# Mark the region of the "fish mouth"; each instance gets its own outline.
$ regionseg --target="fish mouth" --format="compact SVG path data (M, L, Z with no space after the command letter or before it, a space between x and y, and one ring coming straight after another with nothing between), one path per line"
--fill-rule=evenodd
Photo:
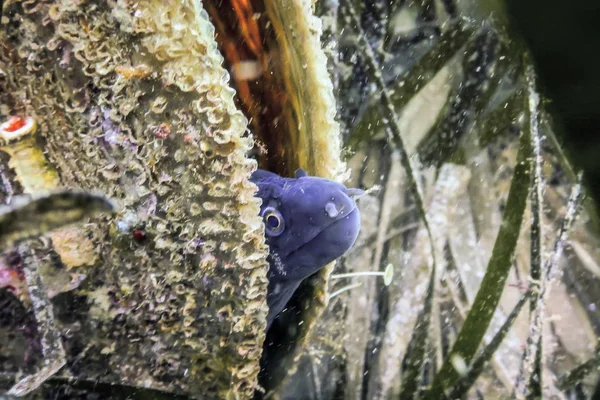
M360 215L357 207L354 207L351 212L333 221L311 239L297 248L293 250L285 256L283 262L286 267L286 275L281 279L303 279L316 272L323 267L341 256L351 249L355 242L360 230Z

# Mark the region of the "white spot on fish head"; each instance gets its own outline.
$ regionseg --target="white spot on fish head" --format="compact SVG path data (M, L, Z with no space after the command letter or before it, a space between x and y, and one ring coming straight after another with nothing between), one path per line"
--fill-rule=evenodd
M335 203L331 202L328 202L325 207L325 210L328 216L332 218L334 218L338 216L339 215L339 211L336 206Z
M287 274L284 263L282 261L280 256L276 252L272 252L271 255L273 259L275 266L277 272L282 276L286 276Z

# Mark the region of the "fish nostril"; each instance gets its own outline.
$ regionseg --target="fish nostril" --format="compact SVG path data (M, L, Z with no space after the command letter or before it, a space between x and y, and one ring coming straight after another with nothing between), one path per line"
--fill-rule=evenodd
M338 216L340 211L337 208L334 202L328 202L325 207L325 210L327 214L330 218L334 218Z
M365 190L357 188L346 188L346 193L349 197L354 198L358 198L362 196L366 193Z

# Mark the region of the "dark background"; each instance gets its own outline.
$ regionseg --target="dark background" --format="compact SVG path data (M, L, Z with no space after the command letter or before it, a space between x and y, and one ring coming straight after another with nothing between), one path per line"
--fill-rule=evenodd
M518 32L531 52L539 75L542 91L549 100L548 107L555 119L558 135L564 145L566 151L576 168L584 170L585 179L598 205L600 201L600 0L505 0L510 26Z

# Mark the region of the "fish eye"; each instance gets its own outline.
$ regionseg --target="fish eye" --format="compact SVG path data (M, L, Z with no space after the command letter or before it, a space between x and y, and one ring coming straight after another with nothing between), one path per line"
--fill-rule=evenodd
M280 212L276 209L272 207L266 207L262 214L263 219L267 235L272 236L279 236L284 231L285 225L284 220Z

